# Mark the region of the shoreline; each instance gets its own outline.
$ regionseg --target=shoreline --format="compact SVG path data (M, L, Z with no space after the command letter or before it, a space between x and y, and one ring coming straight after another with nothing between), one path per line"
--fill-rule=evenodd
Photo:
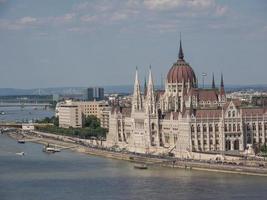
M224 173L245 175L249 175L267 177L267 168L265 167L234 166L226 165L222 164L206 163L195 161L191 161L183 160L175 158L168 158L150 157L146 155L137 154L111 151L106 150L98 148L95 148L83 145L80 143L78 143L79 139L47 133L38 132L34 132L35 135L31 135L20 133L8 133L7 135L12 138L16 140L22 139L29 140L33 140L31 142L45 145L50 143L67 148L73 151L90 155L96 156L100 156L106 158L121 160L138 163L144 163L150 166L156 166L172 168L178 168L188 170L194 170L203 171ZM68 148L74 146L75 144L75 148Z

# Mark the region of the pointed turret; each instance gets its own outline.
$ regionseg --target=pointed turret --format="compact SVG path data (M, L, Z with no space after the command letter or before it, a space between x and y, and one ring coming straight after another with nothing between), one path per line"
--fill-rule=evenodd
M225 88L224 87L223 74L221 72L221 88Z
M134 90L132 102L132 111L135 111L142 110L143 104L142 106L142 101L141 94L140 85L138 77L138 70L136 66L135 82L134 85Z
M147 108L149 109L147 109L150 114L155 114L156 112L156 104L155 99L154 86L152 74L151 67L150 65L149 71L149 75L148 86L146 99L147 101Z
M180 32L180 41L179 52L178 57L181 61L182 60L184 59L184 55L182 47L181 34Z
M221 78L220 93L220 99L221 101L225 101L226 99L224 86L223 75L221 72Z
M212 75L212 89L215 89L215 85L214 72Z
M147 93L147 87L146 78L145 76L144 83L144 97L146 97Z

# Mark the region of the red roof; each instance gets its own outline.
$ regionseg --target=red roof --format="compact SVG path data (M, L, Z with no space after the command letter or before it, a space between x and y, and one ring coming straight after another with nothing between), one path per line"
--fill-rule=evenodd
M189 91L189 95L196 96L197 96L198 100L201 101L218 101L218 90L216 89L203 89L191 88L190 93Z
M187 82L189 81L191 83L196 83L196 78L195 74L193 70L188 63L187 63L183 60L178 60L177 62L173 64L173 65L169 71L167 77L168 84L169 83L180 83L184 81Z
M195 116L198 118L203 117L201 118L210 117L221 117L222 113L222 110L220 109L206 109L202 110L202 109L200 110L196 110Z
M251 116L264 115L266 111L264 108L243 108L242 111L243 116L249 116L247 117Z

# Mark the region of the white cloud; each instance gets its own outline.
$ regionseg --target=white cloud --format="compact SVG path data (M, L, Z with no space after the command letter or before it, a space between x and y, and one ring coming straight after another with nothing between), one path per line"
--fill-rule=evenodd
M216 11L215 12L217 16L221 16L225 15L228 11L228 7L224 6L216 6Z
M68 23L73 21L76 16L76 14L74 13L68 13L62 16L58 16L49 18L48 22L49 21L51 21L57 24Z
M215 1L213 0L144 0L144 4L148 9L155 10L165 10L174 9L178 7L184 7L198 9L204 9L212 7L215 5Z
M144 0L144 4L148 9L155 10L161 10L170 9L176 7L180 5L185 1L183 0Z
M18 21L19 24L23 25L32 24L37 21L37 19L29 16L25 16L27 17L20 18Z
M83 15L85 16L81 16L80 19L81 21L86 22L93 22L97 20L99 18L97 16L93 15Z

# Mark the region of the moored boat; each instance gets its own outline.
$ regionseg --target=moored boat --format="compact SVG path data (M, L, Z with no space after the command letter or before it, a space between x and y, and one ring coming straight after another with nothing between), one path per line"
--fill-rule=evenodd
M147 165L142 163L138 163L134 165L134 168L137 169L148 169Z

